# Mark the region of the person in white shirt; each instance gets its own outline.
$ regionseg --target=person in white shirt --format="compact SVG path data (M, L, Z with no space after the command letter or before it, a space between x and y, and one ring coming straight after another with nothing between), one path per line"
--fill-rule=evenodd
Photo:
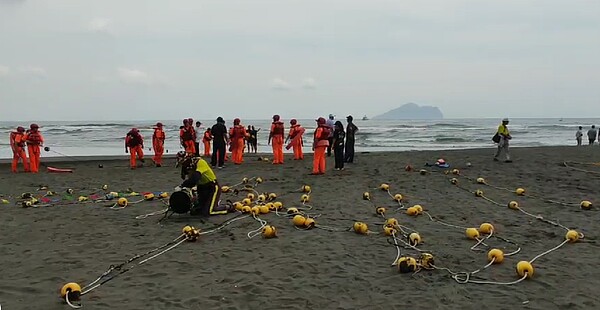
M582 126L579 126L577 132L576 131L576 136L577 146L581 146L582 144L582 135L583 137L582 130Z
M198 157L200 157L200 145L203 144L203 139L204 135L202 123L200 121L196 121L195 126L195 142L196 152L195 156Z

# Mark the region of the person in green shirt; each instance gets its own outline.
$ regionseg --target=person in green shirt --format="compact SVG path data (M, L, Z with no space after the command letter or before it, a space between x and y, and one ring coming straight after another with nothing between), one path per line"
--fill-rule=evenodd
M504 118L498 128L497 134L500 138L498 144L498 148L496 153L494 157L494 161L498 161L500 156L503 151L505 155L505 163L510 163L513 161L510 159L509 148L509 142L512 138L510 134L509 130L507 126L509 122L508 118Z

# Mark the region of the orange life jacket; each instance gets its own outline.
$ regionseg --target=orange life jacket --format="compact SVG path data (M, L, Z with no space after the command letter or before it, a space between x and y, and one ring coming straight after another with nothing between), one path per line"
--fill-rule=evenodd
M210 141L212 140L212 136L210 132L209 131L205 131L203 138L203 141L206 142Z
M43 139L41 135L38 131L31 131L27 136L27 143L31 145L40 145L43 141Z
M195 131L193 127L184 127L180 132L180 137L181 137L183 141L195 141Z
M283 136L284 134L284 126L283 122L278 121L272 123L272 128L271 135L274 136L279 135Z
M142 144L143 143L143 139L141 135L139 133L129 132L126 137L126 138L125 142L128 147L135 147Z
M231 134L231 138L234 139L240 139L245 138L245 129L243 126L239 125L235 125L232 129Z
M155 129L154 132L152 139L153 137L153 142L164 142L165 138L165 132L160 129Z
M320 125L319 124L318 129L320 128L321 130L320 135L317 135L318 131L319 130L315 130L315 139L318 140L327 140L329 136L331 130L330 129L325 123L324 125Z

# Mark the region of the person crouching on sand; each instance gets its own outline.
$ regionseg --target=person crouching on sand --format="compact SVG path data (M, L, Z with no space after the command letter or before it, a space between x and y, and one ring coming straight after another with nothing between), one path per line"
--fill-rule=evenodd
M186 157L178 157L178 161L177 165L181 167L181 176L184 180L180 187L183 188L197 188L197 197L190 211L190 215L199 215L204 216L225 214L228 213L228 207L225 205L220 205L220 199L221 189L217 181L217 177L206 161L199 157L184 156Z
M153 160L157 168L162 166L162 158L164 151L164 142L166 137L164 132L162 123L158 122L154 128L154 132L152 138L153 147L155 155L154 154Z
M29 156L29 161L30 171L33 173L39 173L40 157L41 153L40 151L40 147L43 146L44 141L43 137L39 131L39 126L36 124L31 124L29 132L24 136L25 141L26 139Z
M28 159L25 150L25 129L19 125L15 131L11 132L9 137L10 143L13 153L13 158L11 168L12 173L18 173L18 168L17 170L19 160L22 160L23 165L25 173L30 171L29 166Z
M130 168L135 170L137 166L136 161L136 156L143 165L144 161L143 156L144 156L143 151L143 138L139 132L137 128L132 128L127 134L125 140L125 152L130 154Z
M318 126L315 131L312 149L314 151L313 168L311 175L321 175L325 173L326 166L325 159L325 154L329 145L329 139L330 131L329 127L326 122L325 118L321 117L316 120Z
M504 118L499 126L497 132L498 137L499 135L498 147L497 151L494 157L494 161L498 161L498 158L503 151L505 154L505 163L509 163L513 161L510 159L509 148L509 142L512 138L510 134L509 130L507 126L509 122L508 118Z

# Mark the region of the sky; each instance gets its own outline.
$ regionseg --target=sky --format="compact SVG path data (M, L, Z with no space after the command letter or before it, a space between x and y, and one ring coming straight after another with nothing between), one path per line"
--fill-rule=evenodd
M284 118L310 118L331 113L338 115L374 116L409 102L440 107L446 118L510 117L600 117L600 0L417 0L413 1L391 0L181 0L175 1L153 0L0 0L0 121L31 120L124 120L178 119L189 116L198 119L227 118L266 119L277 113Z

